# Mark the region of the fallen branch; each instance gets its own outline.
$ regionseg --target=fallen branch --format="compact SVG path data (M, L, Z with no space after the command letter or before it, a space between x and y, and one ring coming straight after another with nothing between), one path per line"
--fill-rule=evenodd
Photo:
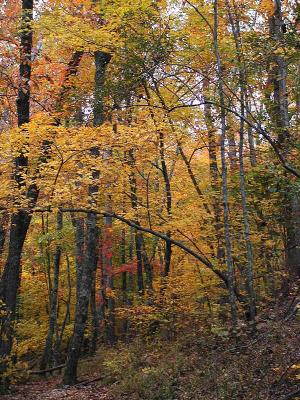
M86 380L81 381L71 387L86 386L92 383L97 382L101 380L106 378L108 376L99 376L97 377L92 379Z
M57 370L61 370L60 371L66 366L66 364L62 364L48 369L35 371L28 371L29 373L29 375L46 375L47 373L51 373Z

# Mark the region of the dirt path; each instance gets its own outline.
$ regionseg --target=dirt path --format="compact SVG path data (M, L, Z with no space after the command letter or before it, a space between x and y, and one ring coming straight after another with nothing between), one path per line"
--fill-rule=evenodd
M85 386L80 386L65 388L58 388L60 378L52 378L54 379L37 381L15 386L11 394L2 396L1 399L6 400L58 400L62 399L75 400L114 400L108 389L99 387L96 383Z

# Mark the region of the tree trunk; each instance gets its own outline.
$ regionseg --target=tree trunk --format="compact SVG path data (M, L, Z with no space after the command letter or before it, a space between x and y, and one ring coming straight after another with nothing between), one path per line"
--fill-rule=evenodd
M10 355L13 343L13 329L12 324L15 317L17 302L17 295L20 284L21 266L21 256L24 243L31 219L31 214L22 210L20 210L12 214L9 238L9 243L7 259L1 280L0 287L1 313L0 362L0 375L2 374L0 381L0 392L5 392L8 387L8 379L3 377L3 373L7 366L6 358ZM19 74L20 82L18 90L17 106L18 126L28 123L30 118L30 85L31 71L32 33L31 24L33 17L33 0L22 0L21 30L20 39L20 59ZM15 171L14 176L18 189L24 194L25 188L24 175L27 171L28 161L25 150L21 148L21 154L15 160ZM29 190L27 194L30 206L35 204L37 199L37 191L34 184Z
M160 156L161 169L163 177L165 187L166 199L166 206L168 217L171 218L172 210L172 202L171 179L171 173L169 174L165 157L164 133L160 130L153 112L150 107L150 112L153 122L157 129L158 137L158 148ZM163 276L166 277L168 276L170 270L172 251L172 244L169 240L165 242L164 261L164 265ZM167 111L167 107L163 97L161 94L158 86L156 80L152 77L156 93L165 111ZM151 106L150 101L151 98L149 90L146 84L144 84L144 88L146 93L148 105ZM166 116L170 124L171 129L174 131L174 127L172 121L168 114ZM166 233L167 237L171 238L171 232L169 229ZM194 184L196 180L192 180Z
M58 211L57 216L57 234L59 243L57 245L54 259L54 263L53 280L51 296L50 311L49 321L48 332L43 355L40 364L40 369L44 371L48 365L53 366L52 363L56 361L53 356L53 337L57 323L58 292L59 284L60 264L62 249L61 242L61 233L63 225L63 216L62 212Z
M84 336L84 332L88 316L88 309L93 280L93 274L97 264L97 260L99 237L99 229L97 225L98 215L92 211L88 213L86 220L86 252L79 285L77 282L77 298L74 327L74 331L69 349L65 372L63 379L64 384L73 385L77 380L77 368ZM106 68L111 58L109 54L99 51L95 52L95 64L96 68L95 75L95 90L94 113L94 126L98 126L104 122L103 103L103 90ZM91 205L95 206L97 204L95 197L98 191L98 185L97 181L99 177L99 171L95 169L92 172L93 183L89 188L89 193ZM99 156L99 148L91 148L91 156L95 157Z
M226 125L225 104L223 86L223 69L219 52L218 43L218 0L214 0L214 48L217 65L218 79L218 88L220 101L221 131L221 152L222 174L222 184L224 223L224 229L226 253L226 258L228 278L229 297L231 310L232 321L234 328L237 322L237 311L234 280L234 270L232 254L232 249L230 229L228 197L227 176L227 170L225 150L226 130Z
M96 287L97 281L96 276L97 268L98 261L93 272L93 278L91 291L90 304L91 313L92 325L91 332L90 349L90 353L91 355L95 354L97 346L97 344L99 333L99 325L100 323L99 318L99 314L97 309L96 298Z
M103 241L101 237L99 245L99 253L98 260L100 272L100 279L99 300L99 308L98 312L99 316L99 323L103 328L105 325L105 314L106 292L106 271L104 270L104 266L103 245Z
M63 339L65 328L68 322L70 322L70 311L71 303L72 291L71 278L70 261L67 253L66 256L67 277L68 287L68 295L66 303L66 310L63 322L58 336L55 345L55 347L56 363L60 364L63 360L61 360L60 351L61 344Z
M226 133L228 144L228 154L230 162L230 170L233 174L237 171L238 167L237 149L235 135L234 129L230 126L231 124L232 116L228 114L227 119L227 124Z
M222 225L221 216L222 212L221 208L220 191L220 180L218 168L217 153L216 133L216 129L214 124L214 120L212 115L211 104L207 103L204 106L204 111L205 121L208 132L208 143L209 161L210 177L212 192L213 199L212 200L214 215L214 230L216 235L217 243L217 258L220 262L225 258L224 249L222 235ZM206 78L203 84L204 99L209 99L209 83Z
M95 238L97 229L97 217L94 212L89 212L86 219L87 230L86 239L86 255L83 266L79 288L77 295L74 328L73 334L69 348L67 361L63 381L64 384L69 385L76 383L77 379L77 368L84 336L84 332L88 315L88 308L91 291L91 287L93 279L94 263L95 259L94 256L96 252L96 245Z
M115 303L113 291L114 289L114 283L112 257L112 217L105 217L105 224L103 240L103 246L106 246L103 250L103 259L104 268L106 272L106 288L110 290L107 296L107 306L108 310L107 314L106 331L106 338L108 343L112 344L116 341L115 330Z
M245 178L244 157L244 143L245 125L244 120L246 112L246 72L244 68L244 62L241 50L239 21L234 21L229 2L230 1L226 0L226 4L234 38L237 57L239 68L240 103L241 112L240 125L239 159L240 188L242 204L242 214L244 229L244 237L246 246L247 260L247 265L246 284L249 306L249 318L254 324L256 314L255 295L253 281L253 251L250 233L250 226L247 199Z
M271 60L272 66L269 72L269 79L273 86L273 100L270 109L271 117L275 122L275 130L277 131L278 143L285 155L288 156L291 150L291 145L293 140L289 131L288 95L287 82L287 67L285 59L279 54L274 53ZM286 196L286 205L285 210L287 238L286 253L286 261L287 267L292 276L300 278L300 209L298 195L290 184ZM280 46L284 38L284 22L281 7L281 0L276 0L274 3L274 13L269 19L269 32L272 39L276 45Z
M128 155L128 163L132 169L132 170L129 176L130 190L131 204L133 209L135 213L135 223L139 226L139 222L137 212L137 206L138 206L136 178L133 170L135 163L134 155L133 150L129 150ZM135 230L134 235L136 252L137 260L137 288L139 294L143 294L144 290L143 271L142 247L141 233Z
M166 197L166 204L167 212L170 219L172 210L172 199L171 186L168 172L165 157L165 153L164 136L163 132L159 131L159 143L160 159L162 170L163 177L165 185ZM171 262L172 246L171 242L165 242L164 270L163 277L167 277L169 274ZM171 232L168 230L166 233L167 237L171 238Z

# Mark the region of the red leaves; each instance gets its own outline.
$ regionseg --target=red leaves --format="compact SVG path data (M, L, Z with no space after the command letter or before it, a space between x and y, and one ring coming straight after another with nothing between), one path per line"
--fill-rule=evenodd
M116 275L121 273L126 272L136 273L137 267L137 261L135 257L131 262L123 264L117 269L113 271L113 274Z

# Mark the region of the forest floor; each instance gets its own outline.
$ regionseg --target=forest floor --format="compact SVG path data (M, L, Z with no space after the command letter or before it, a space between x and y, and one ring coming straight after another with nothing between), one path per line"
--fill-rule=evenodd
M56 377L48 380L43 379L38 381L29 382L25 384L16 385L13 389L12 394L8 395L2 396L3 400L58 400L62 399L75 400L113 400L114 398L109 393L109 388L99 388L99 386L95 384L91 384L87 386L80 386L65 388L59 388L60 377Z
M300 319L299 315L287 321L269 309L266 316L258 321L256 334L252 336L244 325L234 337L229 331L223 330L213 333L198 325L190 326L184 331L167 339L160 337L137 338L129 343L120 342L113 347L101 347L95 356L84 359L80 362L79 379L82 383L72 387L60 387L61 377L57 375L45 379L35 378L26 383L18 384L13 387L11 394L3 396L3 400L52 400L56 399L101 400L291 400L300 399Z

